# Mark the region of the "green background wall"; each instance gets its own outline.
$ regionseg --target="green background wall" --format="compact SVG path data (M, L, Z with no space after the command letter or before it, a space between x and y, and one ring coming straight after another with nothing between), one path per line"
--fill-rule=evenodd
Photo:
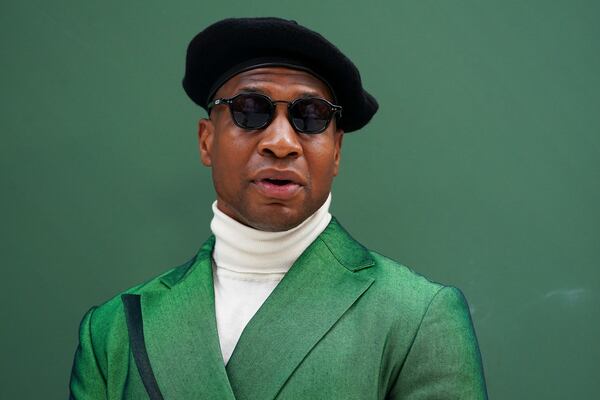
M0 7L0 149L2 270L0 352L1 374L0 399L65 399L79 320L88 308L191 257L209 233L210 205L214 197L208 170L202 167L197 154L196 123L204 114L187 99L180 85L187 41L203 27L223 17L273 15L294 19L326 35L357 63L367 89L377 97L382 108L368 127L345 138L342 171L335 184L332 211L360 241L433 279L462 288L469 300L482 351L490 395L494 399L583 399L598 396L600 351L600 89L600 3L593 1L493 1L471 0L369 2L329 1L56 1L3 1Z

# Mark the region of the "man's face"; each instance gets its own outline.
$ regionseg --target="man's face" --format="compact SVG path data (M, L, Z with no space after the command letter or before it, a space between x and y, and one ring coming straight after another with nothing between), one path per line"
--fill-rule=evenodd
M217 206L221 211L240 222L254 228L267 231L283 231L295 227L316 211L325 201L331 189L333 179L338 172L343 131L337 128L335 120L331 121L326 130L319 134L305 134L296 132L287 119L287 103L278 103L272 122L265 128L258 130L244 130L233 123L228 107L219 105L212 109L210 119L202 119L199 124L199 140L202 163L212 168L212 175L217 197ZM331 93L323 82L307 72L279 67L256 68L239 74L225 83L217 92L213 98L229 98L244 92L259 92L273 99L290 101L307 96L324 98L333 102Z

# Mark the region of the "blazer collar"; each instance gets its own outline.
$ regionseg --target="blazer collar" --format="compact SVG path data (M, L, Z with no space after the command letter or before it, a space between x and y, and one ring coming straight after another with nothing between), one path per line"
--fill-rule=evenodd
M163 276L160 280L168 289L143 293L141 299L144 334L149 360L161 392L166 399L217 398L227 400L235 399L227 377L219 344L214 307L214 295L211 256L214 239L209 237L194 259Z
M336 322L371 285L374 279L354 272L373 266L374 262L367 250L350 236L334 217L331 222L321 234L301 255L245 328L226 367L221 356L215 317L211 257L214 241L212 236L207 240L193 260L163 276L160 281L169 289L143 294L141 299L145 334L149 358L160 389L166 398L218 398L222 399L249 398L274 399L289 377L304 358Z

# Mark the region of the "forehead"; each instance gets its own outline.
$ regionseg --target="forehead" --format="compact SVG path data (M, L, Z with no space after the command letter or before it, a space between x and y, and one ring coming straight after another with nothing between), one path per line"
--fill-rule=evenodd
M282 67L261 67L242 72L234 76L230 79L218 89L214 97L223 97L232 96L240 91L249 90L263 92L268 95L288 95L292 96L307 95L311 95L325 98L331 101L333 97L327 85L317 77L305 71Z

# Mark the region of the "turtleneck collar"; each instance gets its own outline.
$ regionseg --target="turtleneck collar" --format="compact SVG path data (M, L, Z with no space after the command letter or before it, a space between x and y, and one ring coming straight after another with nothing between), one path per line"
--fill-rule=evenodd
M273 232L261 231L244 225L225 214L217 208L216 201L212 205L214 215L211 224L211 229L215 237L215 243L213 255L217 267L240 273L262 273L267 274L287 272L293 263L327 226L332 218L329 209L331 201L331 193L328 198L318 210L299 225L287 231Z

